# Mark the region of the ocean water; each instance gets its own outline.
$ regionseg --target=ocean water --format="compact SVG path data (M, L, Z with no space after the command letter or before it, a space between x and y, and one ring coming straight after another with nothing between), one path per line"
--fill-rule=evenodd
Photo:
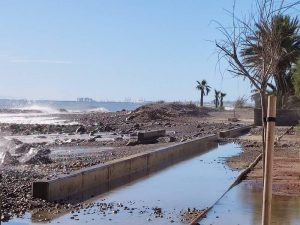
M140 103L132 102L100 102L94 101L90 102L68 101L62 101L40 100L33 100L35 101L27 100L20 100L0 99L0 109L19 109L40 110L49 113L54 113L59 112L60 109L65 109L70 112L93 111L93 110L104 111L108 111L113 112L123 110L123 109L128 110L133 110L147 103L145 102L138 102Z
M23 113L25 112L16 112L10 113L4 112L0 113L0 123L6 123L13 124L11 123L22 124L74 124L74 122L65 120L60 118L60 114L73 113L81 113L94 111L101 112L112 112L124 110L133 110L141 106L146 103L122 102L98 102L94 101L90 102L68 101L57 101L41 100L37 101L17 100L0 99L0 109L7 109L30 110L34 110L34 111Z

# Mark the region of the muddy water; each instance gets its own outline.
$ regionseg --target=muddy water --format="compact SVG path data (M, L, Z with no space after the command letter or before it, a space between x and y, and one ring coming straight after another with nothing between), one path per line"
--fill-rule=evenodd
M67 214L51 221L51 223L58 224L89 224L93 225L100 224L131 224L135 225L144 224L182 224L180 215L189 208L202 209L213 204L222 194L232 182L238 173L228 168L224 163L224 157L227 157L238 154L240 150L239 146L232 144L221 145L215 149L210 151L205 154L199 155L193 158L176 164L161 171L97 197L93 199L95 205L86 209L82 209L78 212ZM30 215L27 215L25 219L16 219L4 224L10 225L15 224L33 224L30 221ZM112 203L112 208L102 212L100 209L102 203ZM155 207L161 208L162 212L161 217L156 218L158 215L153 212Z
M202 225L233 225L237 224L244 225L261 225L262 201L262 190L254 187L250 184L252 183L248 181L241 184L233 189L225 196L218 203L207 216L207 218L199 222ZM273 196L272 207L272 225L300 225L300 197L282 196Z

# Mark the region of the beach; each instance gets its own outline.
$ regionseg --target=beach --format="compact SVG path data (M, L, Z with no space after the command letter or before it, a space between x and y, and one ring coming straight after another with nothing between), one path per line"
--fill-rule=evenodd
M52 115L46 117L55 117L61 124L27 124L19 123L1 124L2 137L6 145L7 153L4 158L1 166L2 178L2 221L7 221L11 218L24 216L29 210L37 220L48 220L63 212L78 208L78 204L73 205L65 201L50 202L32 197L31 188L32 182L42 179L52 179L61 174L69 174L70 172L96 165L100 165L107 162L177 143L181 143L212 134L217 134L221 131L253 124L253 108L237 109L233 112L204 107L200 108L192 104L172 103L155 103L140 107L132 111L126 110L111 112L63 113ZM298 167L299 161L299 134L291 132L277 143L275 151L275 165L276 165L274 190L277 195L299 195L299 171ZM224 162L234 170L240 171L248 166L261 152L261 143L258 128L253 128L250 133L239 138L224 140L228 142L235 142L241 145L243 150L240 154L229 158ZM166 134L148 143L139 143L138 138L138 132L149 130L165 130ZM262 166L261 161L247 177L255 187L262 188ZM51 212L45 217L35 217L45 211ZM279 135L289 128L278 128ZM239 120L235 122L227 121L234 116ZM290 173L286 174L288 165ZM37 149L35 153L32 149Z

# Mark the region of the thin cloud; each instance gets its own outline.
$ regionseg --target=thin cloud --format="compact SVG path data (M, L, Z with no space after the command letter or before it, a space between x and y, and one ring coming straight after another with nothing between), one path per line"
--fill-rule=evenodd
M13 59L9 61L11 62L10 63L30 63L47 64L74 64L70 61L56 60L40 59Z

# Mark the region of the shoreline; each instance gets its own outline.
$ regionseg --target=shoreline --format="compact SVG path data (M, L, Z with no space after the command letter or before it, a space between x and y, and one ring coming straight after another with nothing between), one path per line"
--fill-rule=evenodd
M49 177L54 177L62 173L68 173L75 170L107 162L168 145L182 142L211 134L215 134L222 130L229 129L251 124L253 120L253 111L249 109L242 109L235 112L239 119L239 122L229 122L228 118L232 117L233 111L218 111L207 108L195 108L191 105L171 104L160 103L149 106L144 106L132 112L125 111L104 113L95 112L76 114L63 114L61 118L76 122L80 125L10 124L0 124L1 131L4 136L19 135L29 137L33 133L45 142L30 144L18 143L14 140L13 148L25 145L22 155L29 151L32 147L37 148L41 147L45 149L62 148L69 149L67 154L63 154L50 158L49 163L44 163L40 159L29 164L6 165L0 170L5 172L4 176L3 189L1 196L4 200L2 221L8 221L12 216L22 217L26 211L31 210L33 218L42 211L49 210L55 214L74 209L80 206L61 202L48 203L31 197L31 183L36 180ZM253 134L236 139L230 139L236 141L243 146L244 151L239 155L227 159L227 163L231 168L240 170L247 166L260 152L260 144L255 135L256 127L251 130ZM154 130L157 129L166 129L167 136L158 138L156 142L145 144L136 143L137 132L141 130ZM49 134L61 136L65 135L66 139L50 143L46 141ZM258 181L260 177L259 163L248 177ZM90 148L98 149L100 151L84 152ZM81 149L82 154L76 154L75 148ZM110 139L103 138L106 134L110 135ZM78 140L71 135L78 135ZM300 141L296 145L299 149ZM296 194L300 194L300 187L299 189ZM82 140L84 135L88 138ZM278 190L285 187L280 186ZM133 143L131 147L130 140Z

